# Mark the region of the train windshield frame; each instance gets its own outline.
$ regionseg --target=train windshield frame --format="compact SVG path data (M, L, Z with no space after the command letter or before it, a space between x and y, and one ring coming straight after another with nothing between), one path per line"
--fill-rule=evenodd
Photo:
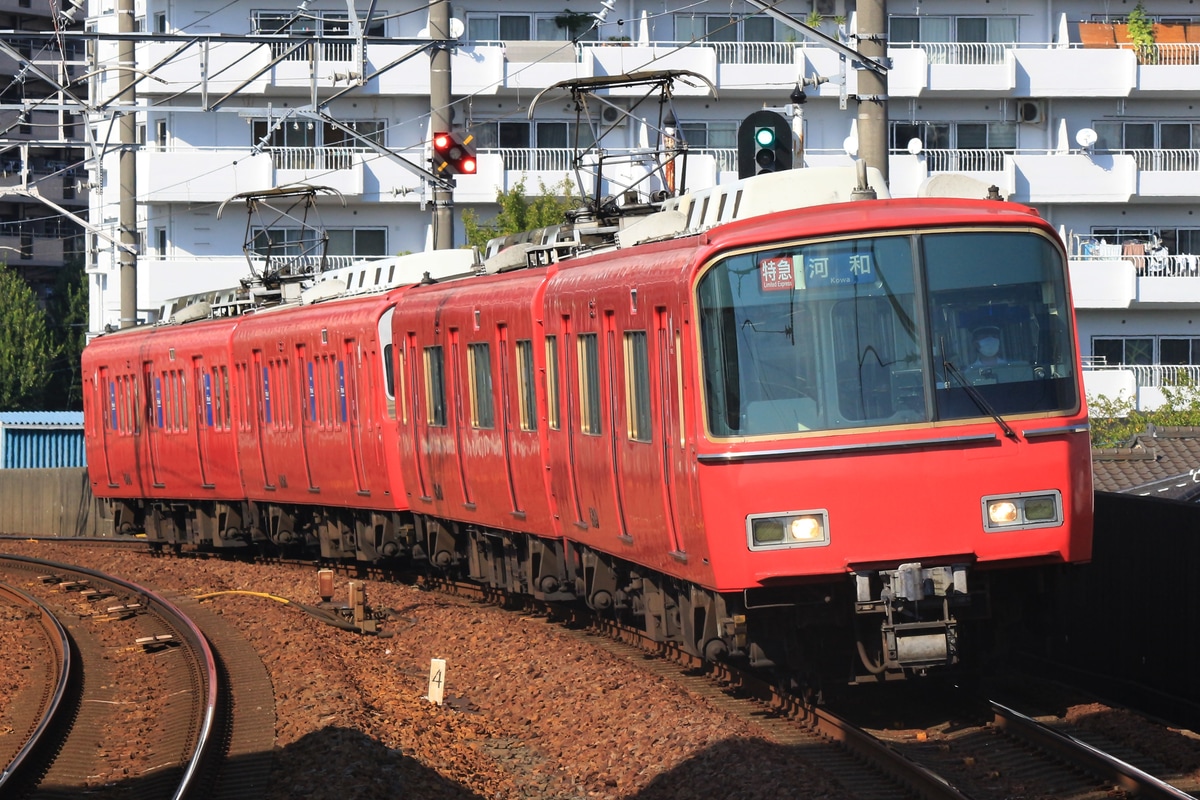
M707 429L713 438L787 434L934 422L1001 415L1068 414L1079 409L1079 390L1064 258L1058 245L1041 230L1030 228L955 228L882 233L778 244L729 254L712 261L698 276L696 291Z

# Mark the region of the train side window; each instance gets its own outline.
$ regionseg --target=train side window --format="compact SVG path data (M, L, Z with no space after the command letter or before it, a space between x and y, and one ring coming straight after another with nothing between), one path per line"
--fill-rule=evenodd
M624 348L627 430L628 438L635 441L652 442L649 373L646 331L629 331L624 334Z
M490 358L490 348L488 343L473 343L468 345L468 381L470 388L470 405L472 426L481 429L490 429L494 427L494 406L492 388L492 374Z
M578 353L578 374L577 378L580 402L580 426L583 433L593 435L601 435L601 405L599 379L598 346L596 334L580 334L577 339Z
M561 426L559 408L558 352L556 336L545 336L545 364L547 414L548 424L551 429L560 430Z
M525 339L516 341L516 351L518 378L518 398L521 429L525 431L537 431L537 413L534 374L533 353L533 341Z
M444 354L441 346L424 347L425 387L425 400L427 412L426 424L434 426L446 426L446 418L444 372Z

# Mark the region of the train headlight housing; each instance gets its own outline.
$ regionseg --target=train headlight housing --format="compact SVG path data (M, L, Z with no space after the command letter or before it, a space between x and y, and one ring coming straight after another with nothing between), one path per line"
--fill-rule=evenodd
M1059 526L1063 521L1061 493L1056 490L1041 492L1032 492L984 497L982 503L984 529L990 532L1005 530L1020 530Z
M754 550L823 546L829 544L827 513L823 510L812 510L752 515L747 517L747 532L749 549Z

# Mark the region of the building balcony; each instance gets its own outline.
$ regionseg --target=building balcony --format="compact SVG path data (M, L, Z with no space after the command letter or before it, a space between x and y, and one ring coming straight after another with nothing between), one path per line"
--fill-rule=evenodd
M1159 44L1148 57L1125 45L1103 49L1067 42L968 43L940 42L900 44L889 46L888 94L894 99L936 96L1063 97L1200 96L1200 43ZM763 86L779 84L781 71L792 77L818 75L834 79L817 90L821 96L839 96L840 54L813 42L533 41L466 41L453 50L451 70L454 94L492 94L511 89L543 89L562 80L624 74L652 63L655 69L681 69L695 72L713 83L722 94L761 94ZM358 82L363 53L354 41L289 44L283 42L223 42L216 48L201 38L182 45L174 40L138 44L138 64L155 64L155 81L141 81L138 92L148 96L174 96L180 94L307 95L315 82L318 92L331 93ZM375 76L355 91L361 95L428 96L429 70L412 66L428 64L423 50L411 44L371 43L365 54L366 74ZM706 95L707 86L679 83L677 95ZM857 72L847 69L847 93L857 92ZM101 76L101 82L117 80L114 76Z
M1115 401L1121 399L1132 403L1132 407L1139 411L1151 411L1170 404L1169 391L1182 392L1200 385L1200 365L1108 365L1101 363L1084 363L1083 379L1086 396L1090 399L1102 397Z

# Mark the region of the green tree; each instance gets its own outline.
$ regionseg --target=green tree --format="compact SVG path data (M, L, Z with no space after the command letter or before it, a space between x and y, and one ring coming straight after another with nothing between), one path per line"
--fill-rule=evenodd
M566 213L576 208L579 201L568 178L553 187L547 187L544 182L539 181L540 194L531 197L526 194L525 180L521 179L508 192L497 191L496 200L501 210L489 223L482 223L473 209L465 209L462 216L468 245L483 250L489 240L498 236L513 234L562 223L566 218Z
M0 410L39 410L43 408L47 390L51 377L51 363L58 355L58 348L48 328L46 316L29 284L5 263L0 266Z
M82 258L76 258L60 271L53 291L47 302L47 312L51 333L59 352L51 366L52 377L47 396L55 410L82 410L82 377L80 359L86 342L89 317L87 282Z
M1200 387L1193 382L1182 368L1175 376L1164 375L1164 383L1174 383L1161 387L1166 402L1154 411L1141 411L1136 409L1132 400L1123 396L1113 399L1106 396L1089 396L1088 401L1092 447L1116 447L1127 446L1137 434L1147 431L1150 425L1169 427L1200 426Z

